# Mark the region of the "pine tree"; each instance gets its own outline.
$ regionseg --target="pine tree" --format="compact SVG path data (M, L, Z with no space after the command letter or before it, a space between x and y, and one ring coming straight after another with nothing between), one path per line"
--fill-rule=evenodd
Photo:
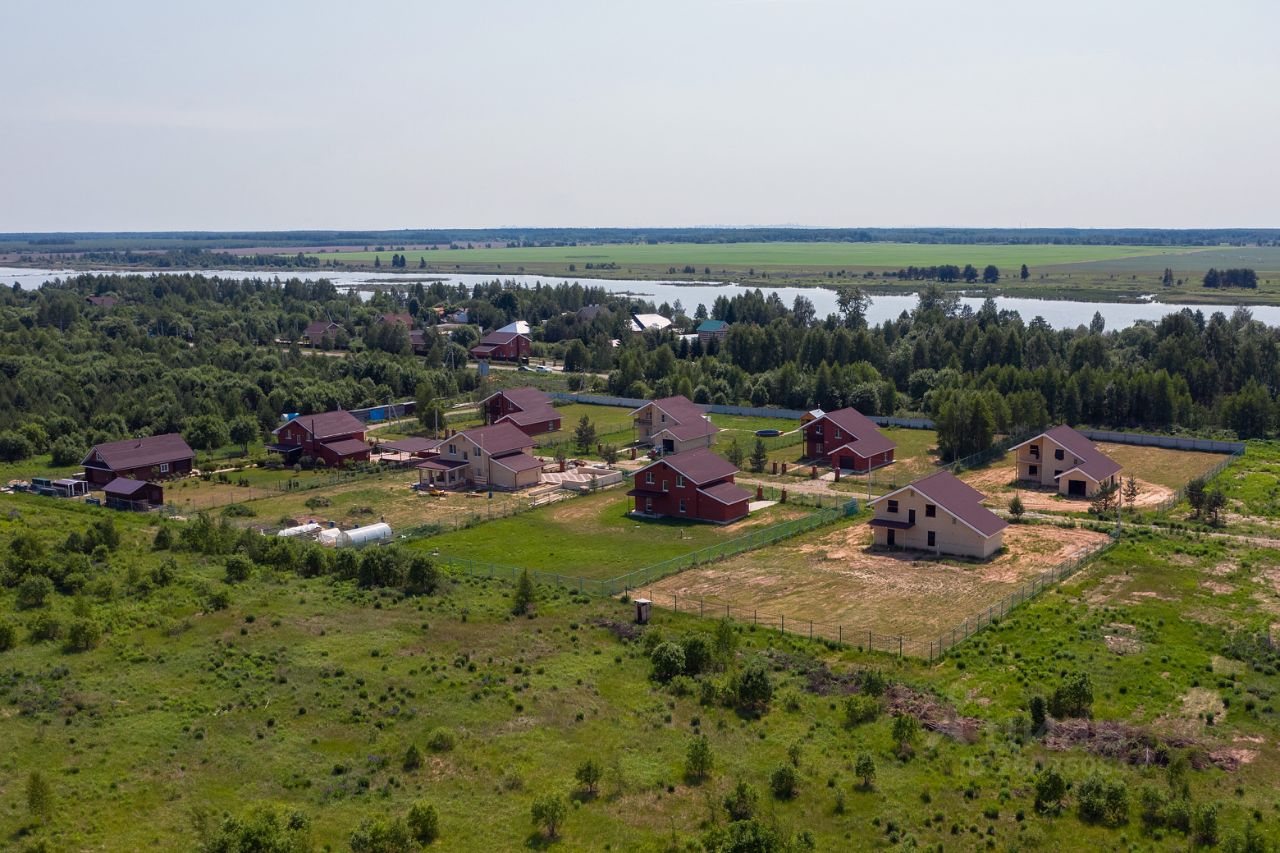
M1021 280L1025 281L1030 277L1030 273L1028 268L1025 263L1021 265L1020 276Z
M754 448L750 457L751 469L756 472L763 472L767 461L767 449L762 438L757 438Z
M514 615L524 615L529 612L535 598L535 591L531 575L527 569L523 569L518 579L513 601L512 611Z
M575 430L575 443L580 453L584 454L589 453L596 441L596 430L594 425L590 420L588 416L584 414L581 418Z
M51 786L39 771L32 771L28 777L26 791L28 809L33 818L46 822L52 815L53 798Z

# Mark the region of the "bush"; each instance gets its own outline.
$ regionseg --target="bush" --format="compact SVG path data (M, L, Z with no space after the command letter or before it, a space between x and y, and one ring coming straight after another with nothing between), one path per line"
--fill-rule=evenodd
M724 806L732 821L742 821L749 820L755 816L759 795L754 788L745 781L739 780L724 801Z
M734 691L737 707L741 710L758 714L766 711L771 700L773 687L769 674L763 662L757 659L748 664L735 680Z
M698 735L691 740L686 750L685 771L686 779L697 782L704 780L710 775L713 764L713 757L709 741L705 735Z
M778 765L770 775L770 788L774 796L779 799L791 799L797 795L799 780L797 771L790 763Z
M1029 704L1029 708L1033 732L1038 734L1044 731L1046 719L1047 704L1045 698L1038 695L1031 698Z
M414 849L413 839L408 826L403 819L397 818L389 821L381 819L365 818L358 826L349 839L350 850L354 853L407 853ZM237 848L239 849L259 849L255 848Z
M845 726L852 727L866 723L873 722L878 716L880 712L880 703L875 697L854 694L848 697L845 702L844 706Z
M48 641L55 640L61 637L63 633L63 627L60 621L50 613L42 612L33 616L27 625L28 634L32 641Z
M102 630L96 621L90 618L77 618L71 622L67 629L65 645L67 651L78 652L90 650L97 646L101 638Z
M1048 702L1048 710L1055 718L1086 717L1090 715L1093 698L1093 690L1091 680L1087 673L1079 672L1067 676L1064 680L1053 692Z
M860 687L863 694L874 697L878 697L882 695L887 686L887 680L881 671L877 670L866 670L861 673L861 682Z
M1034 777L1035 801L1035 807L1038 811L1055 813L1060 810L1062 800L1066 793L1066 782L1060 773L1052 766L1047 766Z
M6 621L0 621L0 652L6 651L12 648L16 645L17 633L16 628L10 623Z
M531 808L531 817L534 824L543 830L548 838L553 839L558 837L559 829L567 814L567 807L563 798L557 795L548 794L537 798L533 801Z
M1205 803L1195 808L1191 822L1191 829L1193 837L1197 844L1204 846L1212 846L1217 844L1219 831L1218 820L1218 805L1214 803Z
M908 757L914 753L914 746L919 736L919 723L916 717L907 713L903 713L894 718L892 729L892 736L896 744L899 755L903 757Z
M1082 821L1115 826L1126 822L1128 817L1128 792L1124 782L1105 779L1095 772L1081 782L1076 792L1078 814Z
M284 811L265 806L254 806L241 816L226 816L218 827L199 845L199 849L207 851L295 851L299 853L311 849L310 820L306 814L300 811Z
M437 752L445 752L450 751L455 747L456 739L454 732L449 729L441 727L433 730L429 735L427 740L427 744L430 749Z
M167 550L173 546L173 537L171 529L166 525L162 524L157 530L156 534L153 540L153 550Z
M55 591L52 581L43 575L29 575L18 586L16 594L16 603L19 609L35 609L45 605L48 598Z
M652 667L652 677L660 682L665 683L685 671L685 657L683 647L675 642L664 642L654 648L650 656Z
M253 569L253 562L241 555L233 555L226 558L224 565L225 569L225 578L228 583L234 583L246 581L251 577Z
M874 784L876 773L876 767L872 755L867 752L862 752L857 757L854 769L855 774L862 779L862 783L865 788L870 789Z
M594 796L598 791L598 786L603 774L601 766L593 759L589 758L577 767L575 774L575 780L579 782L590 796Z
M420 768L423 763L423 757L416 745L411 744L406 751L402 761L402 766L405 772L412 772Z
M685 637L682 642L682 648L684 656L684 665L683 670L687 675L695 676L700 674L710 667L712 657L711 648L706 636L701 633L694 633Z
M519 576L516 589L513 598L512 611L513 615L527 615L535 600L535 591L532 578L528 570L524 568Z
M406 820L411 834L418 843L424 845L429 845L439 838L439 818L435 807L420 800L410 806Z

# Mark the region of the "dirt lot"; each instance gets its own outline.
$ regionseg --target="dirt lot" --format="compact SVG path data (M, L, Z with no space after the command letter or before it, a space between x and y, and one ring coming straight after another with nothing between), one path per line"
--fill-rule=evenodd
M1106 534L1046 525L1014 525L1005 530L1005 550L988 562L944 558L940 561L918 552L898 553L867 550L872 537L868 524L858 523L676 575L637 592L668 608L674 595L689 602L704 598L708 605L731 606L736 618L754 618L776 625L780 615L795 626L811 619L831 626L822 634L833 634L838 623L852 636L869 631L926 641L1009 594L1025 579L1103 544Z
M1126 479L1132 475L1140 488L1136 503L1139 508L1154 507L1171 497L1177 489L1196 476L1210 469L1224 458L1219 454L1173 450L1163 448L1105 443L1099 443L1097 448L1124 466L1122 474ZM964 472L960 478L987 496L987 506L1005 508L1013 495L1017 493L1028 511L1082 512L1088 509L1089 501L1077 498L1066 498L1049 489L1029 488L1016 482L1012 453L1007 455L985 467Z

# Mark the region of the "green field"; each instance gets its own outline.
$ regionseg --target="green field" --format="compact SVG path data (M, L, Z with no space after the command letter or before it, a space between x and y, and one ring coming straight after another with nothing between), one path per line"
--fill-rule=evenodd
M641 266L696 266L699 274L706 265L714 268L798 268L813 267L895 269L911 265L924 266L950 263L984 265L992 262L1003 269L1015 268L1024 263L1036 267L1054 266L1131 258L1170 258L1202 251L1203 247L1183 248L1123 246L874 243L769 243L689 244L685 243L617 244L564 247L539 247L485 248L408 252L411 269L420 255L431 265L446 266L450 264L525 265L578 265L581 272L587 263ZM380 252L337 252L314 255L322 259L361 264L370 263L378 256L387 266L392 250Z

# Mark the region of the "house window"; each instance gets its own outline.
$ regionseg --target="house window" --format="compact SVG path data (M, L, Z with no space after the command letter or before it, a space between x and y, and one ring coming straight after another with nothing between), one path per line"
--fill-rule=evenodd
M1056 449L1054 455L1056 460L1064 460L1064 451L1061 449Z
M934 547L936 543L936 535L935 531L927 531L927 543L928 547Z
M1040 446L1032 444L1034 445L1030 445L1030 455L1034 458L1039 458L1040 454Z
M814 435L821 437L823 434L823 427L820 423L814 426L813 431Z
M467 451L463 451L462 454L462 459L463 461L467 461L469 457L469 453Z
M169 472L170 468L169 463L161 463L159 466L159 472L163 474Z
M1038 476L1038 465L1030 465L1028 469L1029 473L1029 476Z
M1062 471L1063 470L1059 469L1054 471L1054 477L1057 478L1062 474Z
M898 500L887 500L887 512L895 514L899 511Z
M645 480L646 484L651 485L655 484L654 473L651 471L647 471Z
M664 493L669 491L669 481L665 479L662 482L662 490Z
M930 504L925 504L925 516L931 518L936 516L936 505Z
M660 422L665 423L666 421L666 415L661 413L660 418Z
M686 500L682 498L679 501L679 513L686 513Z
M677 475L676 482L676 488L683 488L685 485L685 483L683 475Z
M452 443L448 445L448 452L452 455L457 455L457 450L456 445Z
M652 505L652 498L645 498L645 513L652 513L653 508Z

